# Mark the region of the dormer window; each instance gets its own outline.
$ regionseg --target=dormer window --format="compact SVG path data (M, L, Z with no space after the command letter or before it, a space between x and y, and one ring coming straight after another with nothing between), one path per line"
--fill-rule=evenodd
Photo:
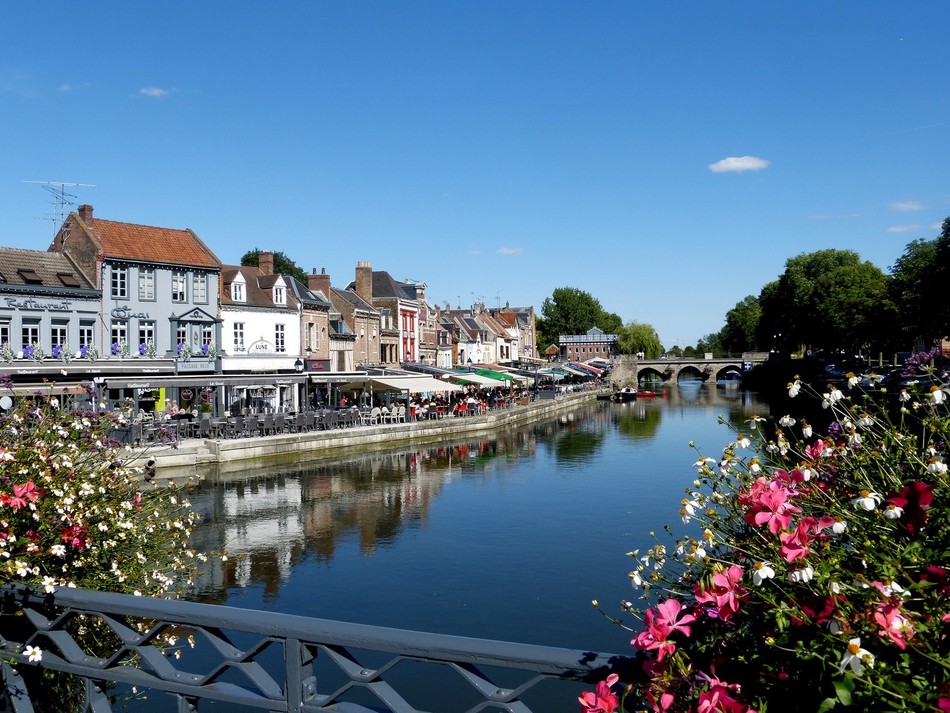
M242 303L246 302L246 282L242 274L239 271L232 280L230 289L232 301Z
M279 285L275 285L273 289L273 300L275 304L283 305L286 304L286 291L284 286Z

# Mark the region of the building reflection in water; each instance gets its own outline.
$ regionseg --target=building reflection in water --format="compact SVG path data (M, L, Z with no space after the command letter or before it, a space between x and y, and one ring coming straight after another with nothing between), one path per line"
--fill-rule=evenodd
M199 584L198 597L205 601L226 602L228 588L262 584L267 597L278 597L280 583L287 580L296 565L307 558L330 563L340 543L357 537L362 556L372 556L378 548L394 542L403 531L425 524L433 501L452 478L493 477L515 466L520 458L535 455L538 442L552 436L548 430L530 429L497 433L493 437L447 445L361 455L277 473L273 470L247 472L242 478L205 485L191 498L195 507L206 514L205 523L194 530L193 545L202 552L228 552L228 559L206 572Z

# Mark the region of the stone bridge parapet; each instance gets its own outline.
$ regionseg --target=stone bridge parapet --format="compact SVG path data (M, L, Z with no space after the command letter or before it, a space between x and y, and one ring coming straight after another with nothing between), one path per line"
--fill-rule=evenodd
M656 375L665 383L678 383L682 377L687 377L691 380L699 379L708 383L715 383L718 379L731 378L741 379L743 374L750 369L765 362L768 357L768 352L749 352L736 356L712 358L695 358L638 359L634 356L624 355L615 359L612 380L620 385L637 384L651 375Z

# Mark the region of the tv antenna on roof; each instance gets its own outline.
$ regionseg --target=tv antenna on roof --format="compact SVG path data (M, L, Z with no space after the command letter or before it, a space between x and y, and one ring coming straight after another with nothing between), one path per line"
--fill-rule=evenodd
M24 180L23 183L39 184L51 197L50 202L53 206L54 212L42 219L49 220L53 223L53 233L55 238L58 226L65 222L65 210L67 205L71 206L75 204L72 199L79 199L75 194L65 192L65 187L97 187L93 184L50 181L42 181Z

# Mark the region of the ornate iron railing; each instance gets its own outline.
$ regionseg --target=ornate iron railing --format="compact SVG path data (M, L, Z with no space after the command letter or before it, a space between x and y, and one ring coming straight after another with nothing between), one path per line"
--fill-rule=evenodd
M576 711L577 682L590 684L615 671L629 681L630 661L627 657L524 644L410 631L205 604L72 589L43 594L15 584L0 585L0 608L17 616L0 618L0 668L4 683L1 710L32 713L36 692L28 680L35 667L71 674L77 682L73 710L110 713L118 700L134 711L134 702L144 691L169 693L178 713L196 712L201 701L228 704L230 710L312 713L319 711L417 713L424 711ZM42 661L29 663L26 646L39 647ZM95 651L87 641L95 631Z

